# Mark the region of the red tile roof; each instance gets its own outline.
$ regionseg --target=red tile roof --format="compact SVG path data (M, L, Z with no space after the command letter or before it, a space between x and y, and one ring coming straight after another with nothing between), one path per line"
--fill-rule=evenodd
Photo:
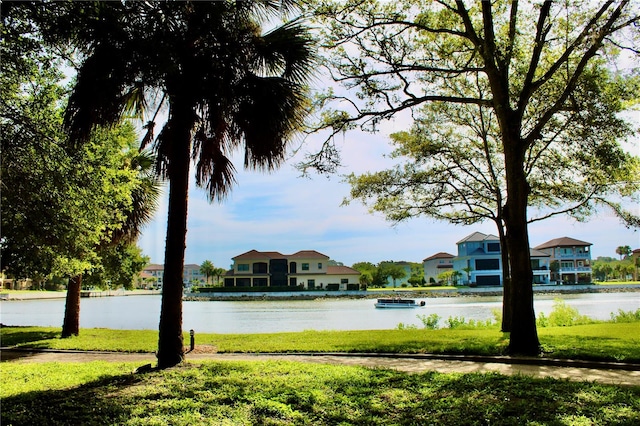
M313 250L302 250L290 255L285 255L279 252L273 251L263 251L251 250L232 258L233 260L256 259L283 259L294 258L301 259L299 258L312 259L329 259L329 257L323 254Z
M556 238L534 247L534 249L539 249L559 247L564 247L585 246L590 246L593 244L588 242L582 241L568 237L562 237L560 238Z
M327 275L360 275L360 272L352 268L345 266L327 266Z
M260 252L256 250L251 250L232 258L233 260L244 259L262 259L266 258L271 259L283 259L287 257L279 252L272 251L266 252Z
M292 258L318 258L329 259L329 256L327 256L314 250L303 250L295 253L285 257Z
M451 259L455 257L454 255L444 252L439 252L423 260L423 262L424 262L435 259Z

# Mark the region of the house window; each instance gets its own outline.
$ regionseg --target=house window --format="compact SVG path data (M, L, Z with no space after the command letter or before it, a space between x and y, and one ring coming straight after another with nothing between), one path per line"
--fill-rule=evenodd
M253 263L253 273L256 274L266 274L267 272L267 263L263 262Z
M487 251L490 252L500 252L500 244L498 243L487 243Z
M253 286L256 287L267 287L268 284L267 279L268 278L254 278L253 281Z
M318 269L321 270L322 270L322 263L320 262L318 262Z
M574 263L572 262L567 262L563 261L560 266L561 266L562 269L573 269L574 267Z
M315 289L315 279L311 279L307 280L307 288L310 289Z
M341 278L341 284L348 284L348 279L343 278L342 280Z
M302 266L301 267L303 271L309 271L309 263L302 263Z
M476 259L475 262L476 268L474 268L478 271L485 270L497 270L500 268L498 259Z
M249 278L237 278L236 281L236 287L251 287L251 279Z
M249 264L238 264L237 266L237 270L240 272L248 272L249 270Z

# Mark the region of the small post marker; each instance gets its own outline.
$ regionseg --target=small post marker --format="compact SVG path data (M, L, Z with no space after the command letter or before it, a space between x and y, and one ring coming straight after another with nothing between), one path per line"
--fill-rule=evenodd
M193 329L191 329L190 332L190 351L193 351L195 347L195 333Z

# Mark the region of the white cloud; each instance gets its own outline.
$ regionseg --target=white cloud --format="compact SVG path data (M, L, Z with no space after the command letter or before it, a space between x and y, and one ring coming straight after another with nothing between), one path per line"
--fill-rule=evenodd
M456 254L456 242L475 231L498 234L492 222L468 227L454 226L427 218L416 218L393 227L379 215L371 215L364 206L356 202L346 206L339 206L350 189L340 176L303 178L292 165L301 158L302 152L279 170L269 174L242 170L242 157L234 158L238 169L238 182L227 199L221 203L208 204L204 190L196 188L192 178L189 196L189 217L185 263L201 263L207 259L213 261L215 265L227 268L232 262L231 258L251 249L280 251L285 254L307 249L316 250L348 265L361 261L405 260L417 262L440 251ZM592 256L615 256L615 247L622 245L640 247L639 234L621 226L616 218L604 214L583 225L561 217L530 225L530 244L534 246L554 238L568 236L593 243ZM342 150L344 166L340 173L375 171L390 167L392 160L386 157L392 149L382 134L373 135L350 131L338 144ZM146 228L140 242L144 252L156 263L163 263L167 208L166 199L159 210L153 223ZM386 132L401 130L402 123L397 122L386 125Z

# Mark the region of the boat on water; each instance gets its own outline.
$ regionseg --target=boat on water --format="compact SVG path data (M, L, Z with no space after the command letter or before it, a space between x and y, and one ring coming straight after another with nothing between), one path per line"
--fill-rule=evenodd
M378 299L374 306L377 308L416 308L425 306L425 301L420 301L418 304L414 299L392 298L385 298L383 299Z

